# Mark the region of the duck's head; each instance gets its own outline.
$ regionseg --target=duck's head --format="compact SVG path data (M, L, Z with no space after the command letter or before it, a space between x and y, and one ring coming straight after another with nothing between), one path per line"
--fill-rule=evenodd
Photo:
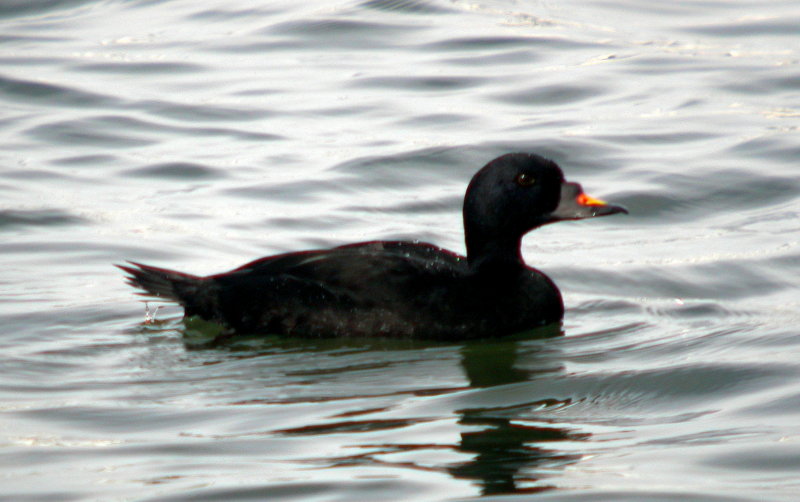
M550 223L566 220L575 220L628 212L624 207L607 203L586 195L579 184L565 181L562 171L556 163L535 154L521 153L512 153L495 158L474 175L468 187L464 202L463 214L468 258L472 267L485 261L523 264L519 249L522 237L532 229Z

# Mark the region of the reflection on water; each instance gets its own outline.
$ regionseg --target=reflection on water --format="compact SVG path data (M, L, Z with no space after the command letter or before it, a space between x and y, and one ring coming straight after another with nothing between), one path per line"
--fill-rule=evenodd
M485 418L486 410L476 410L476 417L466 411L460 423L464 425L475 425L485 427L481 432L463 433L459 451L476 454L474 461L464 463L449 469L450 473L457 477L478 480L483 495L531 493L554 489L557 485L548 485L546 478L540 472L548 472L547 477L555 475L557 471L580 460L582 455L561 453L558 449L558 441L575 441L589 439L589 434L571 434L565 429L516 425L506 418ZM548 449L533 445L554 442L553 449Z
M566 454L559 451L558 441L587 441L591 435L583 433L575 433L563 428L525 425L516 421L512 418L522 407L518 405L507 406L472 408L458 410L460 417L458 423L471 429L477 426L478 430L461 433L461 441L458 447L459 451L474 455L473 460L448 468L453 476L476 480L480 485L482 494L487 495L537 492L555 488L544 480L541 472L552 473L580 460L580 454ZM483 388L526 381L539 370L527 370L516 367L518 348L515 342L501 342L494 344L465 346L462 350L462 364L471 386ZM553 402L534 402L524 405L533 410L540 407L553 405ZM542 368L552 367L553 361L542 361ZM551 448L542 447L542 443L553 443Z
M456 479L469 479L481 487L481 493L486 495L530 493L554 489L546 480L568 465L578 462L583 456L577 453L566 453L559 449L559 442L588 441L592 435L552 425L530 425L533 419L520 420L513 417L527 412L535 415L537 409L568 404L549 399L530 402L507 402L494 406L468 407L457 410L455 423L460 431L458 443L448 444L440 441L425 443L399 441L379 444L364 442L365 438L350 446L355 452L347 455L319 458L308 458L303 461L330 467L385 466L448 473ZM521 348L519 341L474 342L459 349L460 365L468 379L468 385L448 388L432 388L397 393L423 397L446 396L454 394L469 393L471 389L486 391L491 388L528 381L545 372L555 379L564 369L552 351L540 358L536 350L526 349L527 369L516 366ZM355 437L379 431L395 431L394 437L403 438L405 429L427 422L452 421L450 416L429 416L387 419L378 417L389 410L389 406L342 413L329 417L332 421L277 430L275 434L288 437L297 436L320 437L327 435L345 434ZM291 346L330 351L343 349L407 351L426 346L426 342L386 340L328 340L320 341L275 339L267 343L260 339L261 350L276 343L284 349ZM292 371L293 375L316 376L382 368L387 366L377 362L356 366L352 365L314 371ZM427 454L443 451L463 455L467 460L445 462L438 464L425 460ZM559 326L550 326L524 336L530 341L560 335ZM377 397L368 395L340 396L336 399L368 399Z

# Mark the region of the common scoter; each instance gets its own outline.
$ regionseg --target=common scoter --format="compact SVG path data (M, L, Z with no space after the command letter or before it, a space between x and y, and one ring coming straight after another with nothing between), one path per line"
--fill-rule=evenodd
M513 153L495 158L475 174L467 189L463 205L466 257L428 243L399 241L369 241L327 249L287 253L265 257L224 273L203 277L133 262L117 266L127 273L129 285L145 290L144 294L182 305L186 316L194 316L223 325L229 332L273 334L308 337L398 337L446 340L460 340L508 335L562 320L564 308L560 290L544 273L525 265L520 249L522 237L532 229L553 222L588 218L627 212L622 206L608 204L586 195L579 184L567 182L558 164L535 154Z

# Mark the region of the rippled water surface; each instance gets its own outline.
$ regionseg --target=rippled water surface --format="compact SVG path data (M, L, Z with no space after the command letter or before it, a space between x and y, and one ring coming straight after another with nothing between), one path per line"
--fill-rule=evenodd
M800 121L800 7L795 0L650 2L629 0L548 2L435 0L271 1L28 0L0 3L0 256L0 479L7 500L462 500L796 500L800 489L800 338L798 332ZM463 252L460 203L470 175L488 160L508 151L534 151L554 159L592 194L627 205L630 215L548 226L529 235L522 246L527 261L551 275L564 294L568 310L562 328L513 339L457 344L375 341L308 341L246 336L216 344L185 331L177 307L160 308L156 324L144 324L145 308L111 264L131 259L201 274L219 272L266 254L372 239L420 239Z

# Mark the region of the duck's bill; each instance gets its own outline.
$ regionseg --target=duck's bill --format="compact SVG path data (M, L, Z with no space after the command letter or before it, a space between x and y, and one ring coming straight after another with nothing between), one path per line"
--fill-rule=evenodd
M623 213L628 214L628 211L624 206L611 204L606 202L592 197L584 193L580 185L576 183L566 182L562 184L561 198L558 206L550 215L552 221L574 220Z

